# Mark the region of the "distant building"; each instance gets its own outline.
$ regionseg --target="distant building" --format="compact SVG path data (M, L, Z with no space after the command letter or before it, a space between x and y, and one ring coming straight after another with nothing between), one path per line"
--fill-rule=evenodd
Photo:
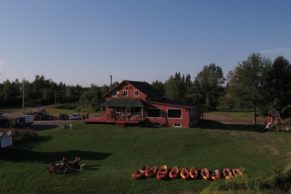
M162 126L179 127L188 128L194 126L200 119L201 111L199 106L173 101L165 98L152 86L146 82L124 80L105 95L105 102L101 105L103 112L101 116L90 118L85 121L88 123L111 123L119 125L127 125L143 123L152 123L153 125Z

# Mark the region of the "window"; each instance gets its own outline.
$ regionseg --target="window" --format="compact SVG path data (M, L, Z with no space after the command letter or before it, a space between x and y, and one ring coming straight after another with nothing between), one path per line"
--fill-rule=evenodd
M123 92L123 96L128 96L128 90L124 90Z
M168 118L181 118L182 114L181 113L181 109L168 109Z
M112 92L112 96L116 96L117 92L115 90L113 91Z
M148 117L160 117L161 115L161 111L158 109L148 109Z
M139 96L139 93L136 89L134 92L134 96Z
M180 123L176 123L172 126L176 128L181 128L181 124Z

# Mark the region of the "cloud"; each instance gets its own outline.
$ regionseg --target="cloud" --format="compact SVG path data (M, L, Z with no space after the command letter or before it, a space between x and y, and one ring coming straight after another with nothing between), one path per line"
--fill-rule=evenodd
M0 58L0 66L4 65L6 62L6 61L2 59L2 61Z
M261 54L271 57L283 56L291 59L291 48L275 48L271 49L265 49L260 51Z

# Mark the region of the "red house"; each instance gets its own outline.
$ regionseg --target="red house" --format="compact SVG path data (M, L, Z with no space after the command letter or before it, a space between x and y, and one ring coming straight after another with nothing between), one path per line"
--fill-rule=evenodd
M173 101L165 98L152 86L146 82L124 80L118 85L113 88L110 92L105 95L105 102L101 106L104 108L101 116L88 119L84 122L89 123L110 123L123 126L144 123L152 123L153 125L162 126L178 127L189 128L196 124L200 119L200 106L196 106Z

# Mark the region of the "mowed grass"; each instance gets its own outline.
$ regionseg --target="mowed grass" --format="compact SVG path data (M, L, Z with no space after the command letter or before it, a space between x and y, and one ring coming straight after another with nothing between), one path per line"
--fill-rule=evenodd
M131 178L132 172L145 164L152 165L159 165L166 164L170 167L177 165L181 167L190 167L194 166L200 168L205 167L211 169L240 167L245 169L249 180L263 180L273 175L278 171L283 170L290 161L291 133L261 133L254 130L243 131L194 128L189 129L169 128L151 128L131 127L123 128L107 125L87 125L80 122L75 124L72 130L55 128L38 132L39 138L19 144L8 150L0 150L0 193L111 193L198 193L216 184L225 184L225 179L217 182L199 180L187 181L181 179L160 181L155 179L135 180ZM45 168L50 161L57 160L64 156L72 160L76 154L80 155L82 162L86 163L88 169L78 173L53 175L48 174Z

